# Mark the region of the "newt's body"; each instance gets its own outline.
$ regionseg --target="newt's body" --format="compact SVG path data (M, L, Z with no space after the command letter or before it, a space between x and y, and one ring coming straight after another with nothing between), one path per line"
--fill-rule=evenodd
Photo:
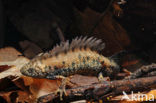
M96 75L97 77L100 72L104 75L102 76L107 76L111 77L115 75L119 70L119 68L117 64L112 60L99 54L100 53L96 52L104 48L104 43L103 45L102 41L92 37L90 38L85 37L83 38L80 37L73 40L72 41L69 45L69 43L68 41L60 44L60 46L56 46L54 49L49 52L40 54L33 59L21 69L21 73L27 76L35 77L39 78L56 79L61 76L67 77L68 76L75 74L92 75Z

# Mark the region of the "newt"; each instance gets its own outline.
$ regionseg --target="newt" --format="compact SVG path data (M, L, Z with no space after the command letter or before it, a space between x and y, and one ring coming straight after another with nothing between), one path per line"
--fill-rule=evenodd
M38 54L37 56L32 59L29 63L24 65L20 70L22 74L28 76L38 78L44 78L54 80L59 79L61 78L63 83L61 84L63 85L67 84L63 81L66 81L65 78L71 76L75 74L88 75L97 76L101 81L103 77L108 77L113 78L120 70L119 66L117 65L113 59L104 56L99 53L105 46L105 42L104 44L101 39L98 39L93 37L87 38L89 37L77 37L71 41L61 42L60 45L56 45L53 49L47 52ZM63 86L63 91L60 90L57 91L60 92L60 97L62 97L63 92L65 93L65 86Z

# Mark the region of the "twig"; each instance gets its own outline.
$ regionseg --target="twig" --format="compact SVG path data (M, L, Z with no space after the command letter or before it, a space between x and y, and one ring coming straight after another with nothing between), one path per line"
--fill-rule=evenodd
M156 71L156 64L153 63L153 64L145 66L143 66L129 76L125 78L125 80L130 79L134 79L148 75L150 75L150 72ZM153 72L153 74L154 74L154 73ZM152 74L151 73L151 75L152 75ZM156 76L156 75L155 74L155 76Z
M156 71L153 71L147 74L148 77L152 76L156 76Z
M64 34L58 24L54 22L53 24L52 22L52 27L55 31L59 38L61 42L65 42L65 39Z
M57 33L60 39L60 41L65 42L65 38L63 33L61 29L59 28L61 27L57 27L56 30Z
M92 98L95 99L99 99L104 98L108 96L114 96L118 94L122 94L122 91L128 92L133 91L140 91L152 85L156 84L156 76L152 77L142 78L130 80L121 80L109 82L98 83L86 86L76 87L78 88L67 89L67 96L68 100L72 98L78 99L76 98L74 97L80 97L84 99ZM55 93L53 93L48 95L43 96L38 99L38 103L45 103L47 102L55 99L59 97L53 94Z

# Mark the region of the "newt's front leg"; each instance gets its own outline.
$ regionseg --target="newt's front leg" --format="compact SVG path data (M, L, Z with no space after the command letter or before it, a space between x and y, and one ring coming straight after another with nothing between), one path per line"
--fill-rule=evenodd
M58 89L55 91L55 95L57 95L59 92L60 98L60 100L63 100L62 96L64 95L62 94L68 95L66 93L65 86L66 88L67 78L63 76L55 76L56 79L61 79L61 84L60 84Z
M58 79L63 79L61 81L61 85L60 83L59 87L55 92L56 96L59 92L60 98L60 100L64 100L63 99L62 97L64 93L66 97L67 96L66 89L66 85L70 86L74 86L73 85L70 81L70 77L66 77L62 76L58 75L60 76L54 76Z

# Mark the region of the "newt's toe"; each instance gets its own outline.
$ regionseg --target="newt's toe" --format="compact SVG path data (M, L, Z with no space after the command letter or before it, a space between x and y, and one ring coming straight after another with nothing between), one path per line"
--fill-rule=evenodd
M66 97L67 95L65 88L59 88L55 91L55 95L59 95L58 94L60 95L60 100L63 100L63 97L62 99L64 93Z

